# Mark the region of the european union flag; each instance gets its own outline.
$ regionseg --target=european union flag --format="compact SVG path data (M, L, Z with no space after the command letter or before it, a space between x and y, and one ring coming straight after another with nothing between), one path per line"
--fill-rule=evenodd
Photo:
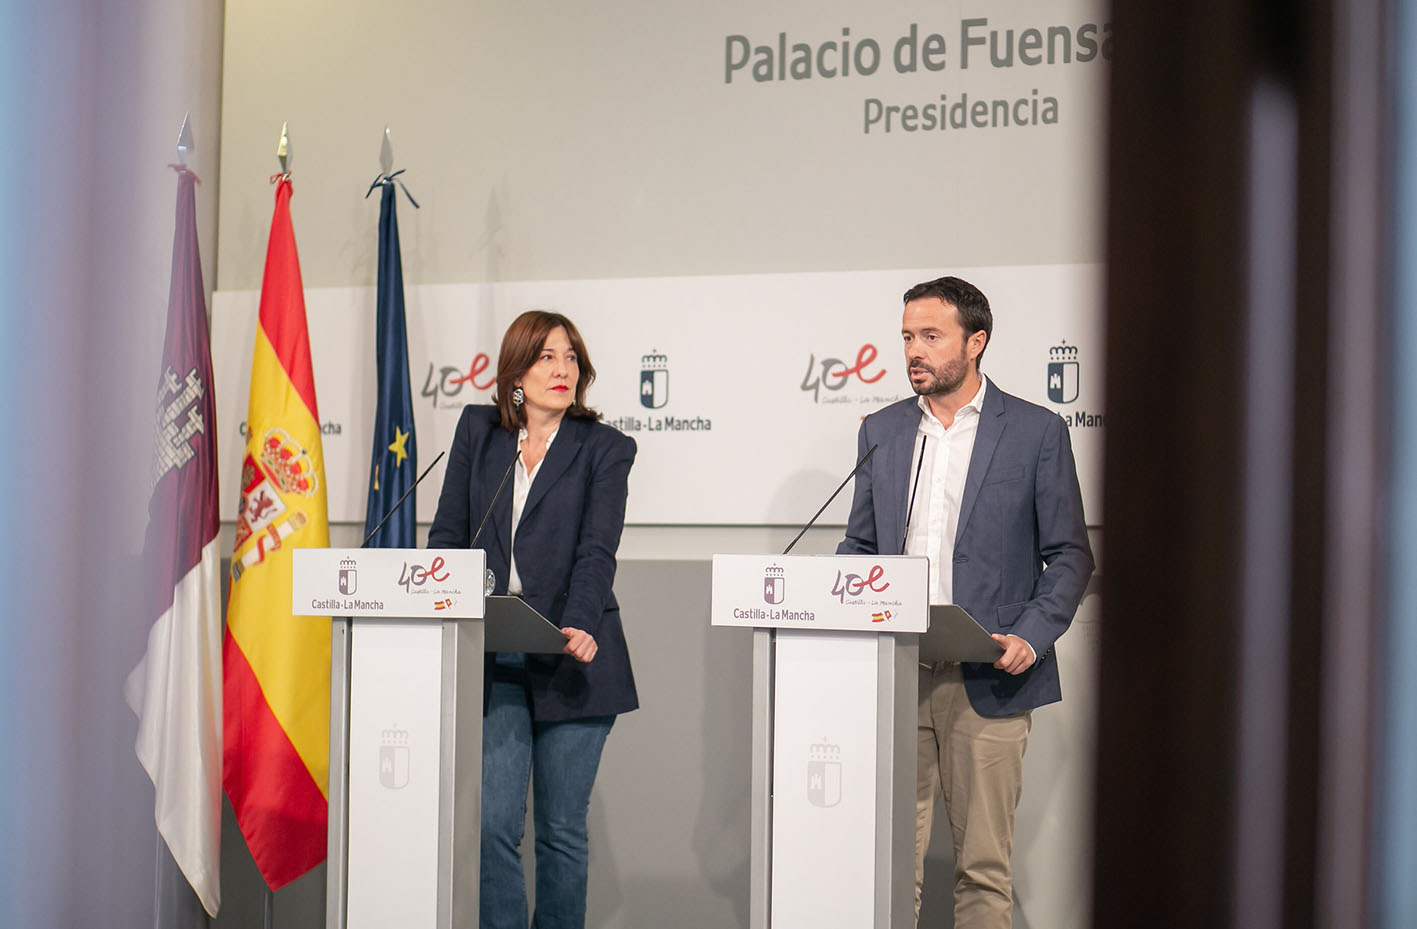
M413 484L418 473L409 371L403 282L396 210L394 177L401 172L380 176L371 187L381 187L378 260L376 340L377 378L377 401L365 529L368 535ZM366 543L371 547L415 547L416 490Z

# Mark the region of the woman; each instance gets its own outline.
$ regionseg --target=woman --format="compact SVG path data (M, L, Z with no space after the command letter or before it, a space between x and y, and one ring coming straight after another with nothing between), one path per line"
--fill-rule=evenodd
M588 854L586 811L602 748L617 714L637 708L637 696L612 584L626 505L628 475L636 453L635 442L607 425L585 403L585 392L595 375L579 331L561 314L533 311L518 316L502 339L493 406L466 406L458 426L429 543L431 548L483 547L496 592L518 595L561 628L566 640L563 655L489 654L483 744L480 910L482 929L527 928L527 902L520 851L530 779L534 802L536 913L532 924L540 929L584 926ZM498 498L479 536L476 530L510 465L514 479Z

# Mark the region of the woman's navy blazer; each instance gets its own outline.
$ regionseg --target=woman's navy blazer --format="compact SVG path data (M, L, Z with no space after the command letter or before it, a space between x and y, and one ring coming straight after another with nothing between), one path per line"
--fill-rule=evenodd
M542 722L624 713L639 706L617 602L612 589L626 505L628 477L637 449L634 441L608 425L565 416L530 488L515 537L516 562L525 601L558 626L581 628L594 636L599 650L591 662L583 664L566 655L527 655L527 667L534 719ZM517 439L500 426L497 407L470 405L464 408L452 446L437 511L428 539L429 548L471 548L473 534L517 451ZM507 593L512 496L510 478L477 542L495 576L494 594ZM490 654L486 671L489 685L492 671Z

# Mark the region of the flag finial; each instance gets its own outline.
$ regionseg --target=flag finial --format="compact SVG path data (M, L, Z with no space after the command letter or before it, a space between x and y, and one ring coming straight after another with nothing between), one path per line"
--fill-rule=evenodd
M390 130L386 124L383 133L380 150L380 163L383 176L389 176L392 172L394 161Z
M190 126L190 110L184 116L177 143L178 163L187 168L188 158L195 148L195 144Z
M288 123L283 121L276 153L281 169L281 174L289 175L289 161L293 155L293 151L288 134Z

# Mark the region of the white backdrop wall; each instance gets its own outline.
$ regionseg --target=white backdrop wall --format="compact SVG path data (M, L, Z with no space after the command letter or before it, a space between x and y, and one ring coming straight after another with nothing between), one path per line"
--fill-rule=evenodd
M790 524L807 520L852 466L861 416L909 393L899 339L899 295L910 285L939 272L934 269L899 270L419 286L408 291L410 359L420 453L425 463L450 444L463 403L490 401L499 333L523 307L561 308L579 323L599 373L589 401L639 444L626 519L640 524ZM1048 404L1050 366L1069 375L1053 389L1058 411L1069 418L1091 523L1101 522L1101 393L1100 268L1095 265L953 269L982 286L996 307L995 347L986 354L984 371L1014 393ZM372 291L367 288L320 288L306 293L332 521L364 520L374 404ZM224 500L235 507L258 291L221 292L213 319ZM432 520L443 464L438 465L417 500L420 520ZM851 495L843 493L824 519L843 524Z

